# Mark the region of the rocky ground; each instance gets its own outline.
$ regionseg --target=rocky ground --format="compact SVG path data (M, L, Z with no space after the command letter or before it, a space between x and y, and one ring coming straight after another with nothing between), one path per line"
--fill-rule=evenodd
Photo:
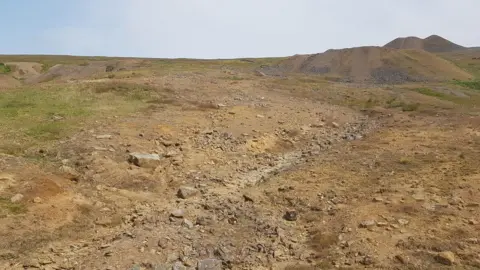
M373 105L361 110L342 101L373 93L379 98L393 94L391 89L330 83L323 91L301 92L266 77L230 82L220 81L206 75L187 74L180 76L152 77L145 81L152 85L172 85L168 99L158 101L146 110L123 117L99 118L75 134L48 146L28 149L39 161L8 155L0 156L0 190L2 194L0 228L0 269L156 269L380 269L480 269L480 169L480 120L473 112L439 109L419 111ZM192 85L197 85L199 91L192 91ZM430 102L437 102L436 98L428 97Z

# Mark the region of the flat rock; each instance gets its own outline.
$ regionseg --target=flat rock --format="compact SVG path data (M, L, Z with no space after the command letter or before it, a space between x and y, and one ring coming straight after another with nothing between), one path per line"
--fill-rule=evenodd
M155 168L160 165L161 161L161 159L160 155L156 154L140 153L130 153L128 161L131 163L137 166L147 168Z
M435 260L440 263L446 265L453 265L453 264L455 261L455 256L453 252L447 251L446 251L438 253L435 257Z
M214 259L205 259L198 262L197 267L198 270L222 270L222 263L220 260Z
M106 134L104 135L98 135L97 134L96 139L111 139L112 137L112 135Z
M187 186L184 186L180 187L177 193L177 196L183 199L191 198L192 197L196 196L199 192L198 190L192 187Z
M359 226L362 228L370 228L376 225L376 221L374 220L365 220L361 222Z
M180 209L176 209L172 211L170 212L172 213L170 213L172 217L180 218L184 217L184 210Z
M16 203L21 201L24 197L25 196L21 194L17 194L15 195L10 199L12 203Z
M297 211L295 210L289 210L287 211L286 211L284 215L284 219L288 221L296 221L298 217Z

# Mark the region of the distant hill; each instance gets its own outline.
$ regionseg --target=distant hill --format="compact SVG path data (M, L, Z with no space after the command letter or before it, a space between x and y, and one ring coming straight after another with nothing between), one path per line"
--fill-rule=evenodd
M333 50L329 50L323 53L308 55L296 55L289 58L281 64L282 69L288 72L297 72L309 74L315 74L339 77L347 81L369 81L379 83L398 83L418 81L429 81L433 80L438 81L456 79L462 80L471 78L471 75L450 62L431 53L421 50L402 50L380 47L356 47L347 49Z
M424 39L416 37L403 37L397 38L383 46L386 48L403 49L416 49L423 50L434 53L447 52L462 50L467 48L460 45L454 43L444 38L437 35L432 35Z

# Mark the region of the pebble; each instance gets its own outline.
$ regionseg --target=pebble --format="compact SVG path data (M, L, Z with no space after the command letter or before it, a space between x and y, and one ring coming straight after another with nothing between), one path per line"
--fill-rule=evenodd
M449 251L439 252L435 257L435 260L440 263L446 265L453 265L453 264L455 261L455 256L453 252Z
M34 203L41 203L43 200L39 197L35 197L33 200Z
M111 139L112 137L112 135L106 134L104 135L98 135L97 134L96 139Z
M183 263L176 261L178 262L175 262L172 268L172 270L187 270L187 267L184 266Z
M21 201L24 197L25 196L21 194L17 194L15 195L10 199L12 203L16 203Z
M334 128L338 128L340 125L338 123L334 122L331 123L331 124Z
M474 219L469 219L468 222L470 225L477 225L478 223L479 222Z
M297 211L295 210L290 210L286 211L286 212L284 216L284 219L288 221L296 221L298 217Z
M377 202L383 202L384 201L383 198L379 197L376 197L372 199L374 200L372 201Z
M184 186L180 187L177 193L177 196L183 199L191 198L192 197L196 196L199 192L198 190L192 187L187 186Z
M188 228L191 229L194 227L193 221L192 223L190 220L186 219L184 219L182 224L184 224L182 225Z
M405 219L399 219L397 220L400 225L404 225L404 226L409 224L409 221Z
M368 228L372 227L376 225L376 221L374 220L365 220L361 222L360 225L361 228Z
M222 270L222 263L220 260L214 259L205 259L198 262L197 267L198 270Z
M180 209L176 209L172 211L171 214L172 217L180 218L184 217L184 210Z

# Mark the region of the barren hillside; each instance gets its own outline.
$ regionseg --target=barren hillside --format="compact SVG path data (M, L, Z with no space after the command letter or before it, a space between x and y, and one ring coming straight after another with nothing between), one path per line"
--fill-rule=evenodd
M437 35L432 35L424 39L416 37L403 37L397 38L383 46L386 48L405 49L416 49L423 50L434 53L447 52L462 50L466 48Z
M357 47L348 49L334 50L329 50L323 53L311 55L296 55L284 61L282 66L287 70L293 72L300 72L308 74L319 74L333 76L338 76L350 81L369 81L383 83L396 83L422 81L430 81L458 79L469 79L471 75L450 62L430 53L424 51L408 50L401 50L388 48L374 47Z

